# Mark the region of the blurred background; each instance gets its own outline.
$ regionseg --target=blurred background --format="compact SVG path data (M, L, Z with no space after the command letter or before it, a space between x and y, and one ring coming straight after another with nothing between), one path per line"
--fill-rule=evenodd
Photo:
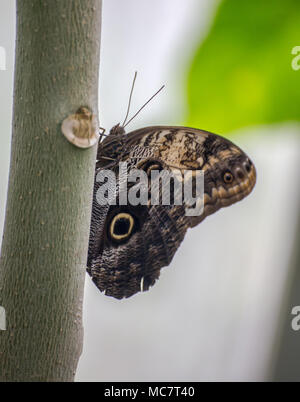
M84 305L84 348L77 372L76 381L231 381L300 380L300 332L291 328L292 307L300 305L300 251L300 199L298 171L300 134L300 60L292 51L300 42L300 2L296 0L246 0L242 2L237 0L104 0L100 73L100 125L108 129L124 119L134 71L139 71L131 108L133 114L163 83L167 86L128 127L129 131L148 125L188 125L221 134L231 139L247 153L256 165L258 177L253 193L240 203L219 211L189 232L169 267L162 269L160 281L149 291L120 301L102 295L87 276ZM0 71L0 113L1 125L0 148L0 222L2 231L5 207L10 148L15 28L15 3L0 0L0 45L6 50L6 71Z

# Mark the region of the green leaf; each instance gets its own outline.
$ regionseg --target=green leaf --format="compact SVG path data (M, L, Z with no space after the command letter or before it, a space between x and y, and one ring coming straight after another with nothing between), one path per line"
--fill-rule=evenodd
M206 39L200 45L192 62L188 77L188 108L187 125L220 133L228 132L245 126L293 120L300 121L300 70L292 69L292 60L297 56L292 54L292 49L296 46L300 46L300 0L274 0L270 1L254 0L224 0L219 7L212 27Z

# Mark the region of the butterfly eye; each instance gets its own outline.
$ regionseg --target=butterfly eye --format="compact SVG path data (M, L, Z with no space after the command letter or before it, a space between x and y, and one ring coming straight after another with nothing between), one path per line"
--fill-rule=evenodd
M112 220L110 224L109 231L110 237L114 240L119 241L126 240L131 235L134 225L134 218L130 214L122 212L122 213L117 214Z
M228 184L232 182L233 181L233 177L232 173L227 171L227 172L224 173L223 179L226 184Z

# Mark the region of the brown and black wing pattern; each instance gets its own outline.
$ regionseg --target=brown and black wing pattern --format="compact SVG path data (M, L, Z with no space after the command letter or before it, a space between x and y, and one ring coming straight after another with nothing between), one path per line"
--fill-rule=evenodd
M204 173L204 209L201 216L189 217L185 215L185 205L158 205L118 206L98 205L95 194L100 184L95 180L87 269L98 288L107 295L118 299L129 297L138 292L148 290L158 278L162 267L169 265L188 228L196 225L206 217L222 207L228 206L240 200L250 193L255 184L256 176L255 166L241 149L225 138L205 131L184 127L153 126L140 129L127 134L110 135L99 145L96 175L99 170L107 168L117 171L117 166L120 161L134 161L133 166L146 166L153 163L171 171L175 169L180 171L189 170L196 171L201 169ZM130 229L130 235L123 239L111 230L118 224Z

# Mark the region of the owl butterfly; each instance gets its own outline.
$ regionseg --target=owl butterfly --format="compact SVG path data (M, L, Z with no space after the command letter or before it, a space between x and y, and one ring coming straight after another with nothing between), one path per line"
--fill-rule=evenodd
M129 111L130 102L136 76L131 91L127 114L123 124L114 126L107 137L98 145L87 267L87 271L98 288L107 295L119 299L130 297L140 291L147 291L159 277L161 268L170 264L188 229L197 225L209 215L242 199L249 194L255 185L256 173L253 163L241 149L228 140L210 132L188 127L160 126L146 127L125 134L125 127L132 119L125 124ZM204 172L204 206L201 216L186 216L184 204L180 205L153 205L149 202L145 205L99 205L96 195L102 183L97 180L98 173L105 169L109 169L118 175L118 162L127 162L130 170L137 167L145 172L149 178L152 170L183 171L188 170ZM120 196L120 187L116 187L116 198Z

